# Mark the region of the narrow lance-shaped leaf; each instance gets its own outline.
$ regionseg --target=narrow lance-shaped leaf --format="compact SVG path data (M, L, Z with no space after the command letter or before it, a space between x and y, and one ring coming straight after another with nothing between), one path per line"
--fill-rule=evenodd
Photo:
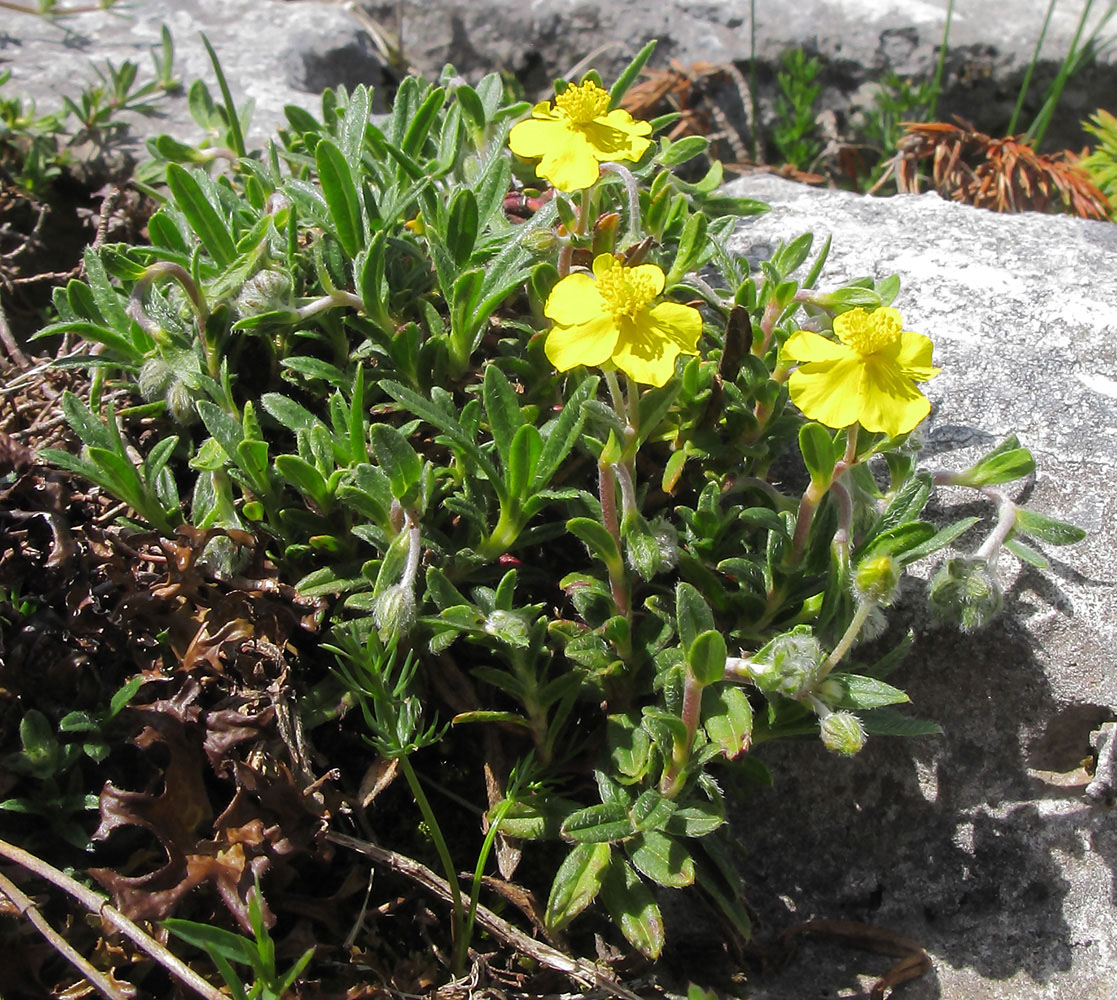
M351 168L344 155L330 139L324 137L315 148L315 157L319 178L338 240L346 254L351 258L355 258L364 242L360 199Z
M178 207L210 256L219 267L227 267L236 257L235 245L229 228L216 209L205 196L198 182L192 174L176 163L167 166L167 183Z

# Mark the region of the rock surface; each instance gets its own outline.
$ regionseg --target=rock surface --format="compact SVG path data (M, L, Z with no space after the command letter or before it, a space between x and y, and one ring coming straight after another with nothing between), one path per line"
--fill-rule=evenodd
M733 193L767 200L773 211L742 224L732 249L755 260L805 230L834 240L820 288L860 276L898 274L904 327L931 335L942 374L925 386L935 407L924 440L934 466L962 469L1013 430L1034 453L1039 467L1034 483L1022 489L1031 508L1073 521L1091 534L1073 548L1045 548L1054 568L1044 575L1003 555L1000 566L1007 593L1004 615L987 631L966 635L927 622L914 586L905 609L918 634L915 648L897 676L919 714L941 723L945 735L906 741L877 738L852 760L834 759L815 742L759 749L777 784L744 804L740 827L749 856L751 897L769 934L809 918L858 920L911 937L932 954L934 973L899 990L904 1000L1112 1000L1117 992L1117 812L1084 799L1092 732L1117 715L1117 565L1117 284L1112 279L1117 226L1037 215L1000 216L926 195L877 200L756 177L733 183ZM750 984L755 1000L866 996L865 973L882 974L890 960L825 944L806 944L788 972Z
M51 24L35 16L6 15L0 31L0 67L13 71L6 93L35 96L45 111L95 77L86 60L136 61L144 74L150 67L148 52L166 23L175 39L178 73L187 83L201 76L217 94L214 76L199 36L204 31L218 52L236 101L254 100L255 137L262 141L283 118L283 105L293 103L317 111L323 87L362 82L379 87L385 78L384 51L398 35L406 61L430 79L449 61L469 80L498 69L513 72L530 97L544 95L555 76L593 65L609 78L651 39L661 40L651 66L665 68L670 62L747 65L754 33L762 120L771 119L776 65L783 51L799 46L822 61L820 108L843 114L871 102L872 85L885 71L929 77L935 69L948 0L805 0L791 5L777 0L757 0L755 33L750 22L750 0L676 0L661 4L638 0L410 0L394 3L257 0L135 0L124 13L92 12ZM988 4L959 4L953 18L939 118L960 112L981 128L1000 130L1007 121L1045 16L1047 0L1012 0L997 5L997 18L987 17ZM1117 93L1117 48L1110 48L1095 67L1076 76L1050 132L1049 148L1085 144L1079 121ZM1080 11L1077 5L1058 5L1051 19L1024 122L1030 121L1042 92L1072 40ZM164 102L165 120L138 128L196 142L201 133L190 117L184 94ZM734 84L722 79L711 95L738 128L745 128L746 107ZM124 152L135 157L138 147L126 144Z

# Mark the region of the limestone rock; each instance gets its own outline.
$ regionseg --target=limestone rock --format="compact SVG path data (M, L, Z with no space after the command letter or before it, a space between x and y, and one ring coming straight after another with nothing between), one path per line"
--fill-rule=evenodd
M820 288L859 276L898 274L903 282L897 299L906 327L931 336L942 374L924 387L935 406L925 434L925 451L934 466L961 469L1013 430L1037 458L1035 483L1016 488L1031 508L1072 521L1090 532L1073 548L1046 548L1054 568L1045 575L1004 555L1005 611L993 627L968 636L928 621L916 586L907 594L905 613L917 632L916 646L895 679L912 697L914 713L941 723L945 735L904 741L877 737L849 761L831 756L816 742L756 749L775 774L776 786L742 804L739 827L749 858L751 900L763 919L762 937L809 917L864 921L910 937L930 951L935 971L899 991L906 1000L965 997L969 1000L1111 1000L1117 981L1117 817L1110 806L1085 799L1092 733L1117 715L1117 568L1117 289L1110 264L1117 254L1117 226L1035 214L1000 216L926 195L875 199L756 177L731 184L732 193L768 200L773 211L742 223L731 249L760 260L778 243L806 231L834 240ZM807 944L787 973L749 985L758 1000L864 995L865 973L881 974L891 960L821 944ZM947 511L967 498L944 496Z

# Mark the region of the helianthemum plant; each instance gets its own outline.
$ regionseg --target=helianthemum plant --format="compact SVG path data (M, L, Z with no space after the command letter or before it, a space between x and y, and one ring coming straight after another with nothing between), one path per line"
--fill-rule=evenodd
M128 504L130 520L160 534L203 532L214 585L238 581L250 538L291 595L317 604L327 647L307 632L287 680L303 731L338 754L326 762L347 805L330 813L331 837L376 828L382 852L424 852L444 869L455 939L437 942L455 974L465 966L473 917L482 920L488 887L578 950L600 932L654 960L665 944L656 888L693 886L743 936L750 921L726 839L736 831L722 776L737 767L743 782L765 773L754 752L766 741L813 736L835 753L855 754L867 738L938 731L896 709L908 696L881 677L899 661L903 645L868 646L865 635L883 635L907 565L958 545L931 588L938 613L972 627L994 611L998 552L1042 558L1023 538L1061 545L1081 536L1074 528L1018 505L1004 486L1033 472L1032 456L1013 438L968 470L924 470L908 441L931 409L919 387L936 375L929 338L902 328L894 278L819 291L826 256L806 233L789 240L756 269L724 249L737 220L766 206L720 193L721 166L684 180L674 170L706 149L705 139L660 136L673 117L642 123L616 107L651 51L649 46L608 92L592 74L537 106L508 103L496 74L469 86L449 67L437 83L406 77L388 117L373 124L368 90L326 92L320 119L297 109L268 149L217 161L164 141L153 175L161 198L146 247L100 246L87 253L85 276L56 295L57 320L44 332L81 337L97 374L91 397L63 402L82 451L45 454ZM997 505L997 525L983 541L967 546L976 516L934 525L922 515L936 484L969 487ZM372 799L368 774L387 784L401 772L410 790L390 822L354 820ZM100 390L110 376L135 398L111 404ZM475 866L471 892L458 880L465 863Z

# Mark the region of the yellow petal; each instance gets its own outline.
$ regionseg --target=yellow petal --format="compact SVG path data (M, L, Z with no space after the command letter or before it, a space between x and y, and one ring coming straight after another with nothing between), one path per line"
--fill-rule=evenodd
M555 285L547 299L544 309L544 315L561 326L574 326L588 322L598 315L608 311L606 304L598 292L594 280L587 274L579 272L565 277Z
M926 381L938 374L942 370L932 364L933 342L926 336L910 331L903 331L894 351L889 352L905 376L916 381Z
M599 278L610 271L617 267L624 266L611 254L606 253L597 255L593 261L592 267L594 275Z
M662 269L654 264L642 264L627 268L628 272L635 282L648 282L654 291L654 295L658 296L663 290L665 283L665 275Z
M781 351L782 357L787 360L802 362L816 362L839 361L851 357L855 352L844 344L837 343L813 332L801 330L793 334L785 343Z
M620 108L611 112L607 116L579 126L598 160L639 160L650 145L650 140L642 137L650 133L650 123L634 121L629 113Z
M562 191L573 191L591 186L599 179L600 171L592 147L580 133L564 127L560 134L555 134L549 148L542 152L542 159L536 167L536 173L551 182L554 187Z
M585 323L571 326L557 326L550 331L544 345L546 355L557 370L566 371L579 365L599 366L609 359L617 342L619 332L611 315L603 314Z
M788 381L791 400L808 419L817 421L836 430L848 426L859 420L861 390L864 366L855 352L849 351L846 356L838 360L805 364L792 373Z
M652 309L642 313L634 320L625 319L621 321L620 335L612 354L612 362L635 382L661 387L674 375L676 357L683 351L693 353L701 323L699 315L698 329L691 338L687 320L683 319L681 328L666 322L666 318L677 319L669 309L667 315L656 318L652 316ZM672 304L663 303L655 309L660 310Z
M672 302L663 302L647 311L647 315L650 326L655 330L656 334L675 343L683 353L693 354L697 352L697 343L702 330L702 317L698 310L690 306Z
M862 385L859 421L865 429L894 436L906 433L915 428L930 412L930 403L896 364L879 355L866 361Z
M532 118L519 123L512 128L508 137L509 148L518 156L526 158L542 157L569 130L567 122L553 119Z

